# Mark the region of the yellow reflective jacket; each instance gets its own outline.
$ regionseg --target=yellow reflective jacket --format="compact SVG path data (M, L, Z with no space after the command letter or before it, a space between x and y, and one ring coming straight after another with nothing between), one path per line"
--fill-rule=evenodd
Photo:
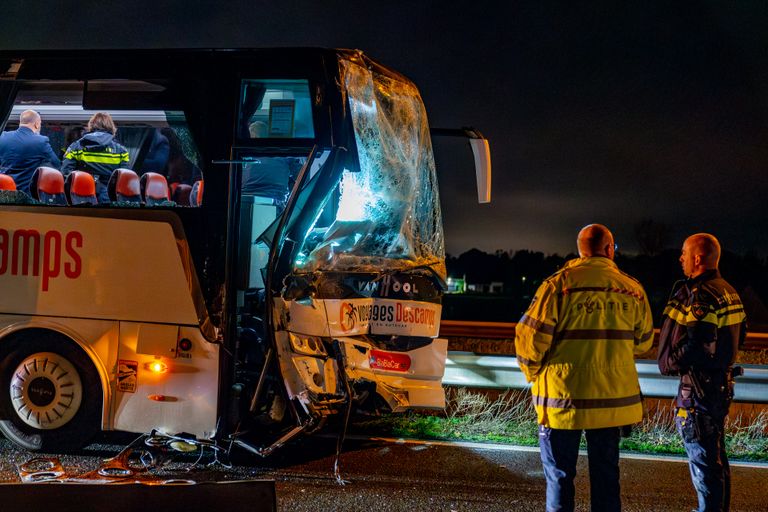
M528 309L516 326L515 344L518 363L532 387L533 400L540 424L557 429L591 429L627 425L642 421L642 407L640 391L634 356L650 349L653 341L653 324L647 297L643 288L635 279L620 271L611 259L603 257L571 259L557 272L542 283Z

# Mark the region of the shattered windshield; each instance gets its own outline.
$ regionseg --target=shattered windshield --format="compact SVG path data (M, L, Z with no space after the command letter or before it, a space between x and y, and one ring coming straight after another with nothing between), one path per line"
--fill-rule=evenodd
M444 279L444 243L434 161L426 113L418 91L412 83L375 66L369 66L358 56L340 58L341 74L348 101L356 143L359 168L344 168L334 193L327 198L324 207L308 232L295 264L295 271L372 271L403 270L416 267L429 267Z

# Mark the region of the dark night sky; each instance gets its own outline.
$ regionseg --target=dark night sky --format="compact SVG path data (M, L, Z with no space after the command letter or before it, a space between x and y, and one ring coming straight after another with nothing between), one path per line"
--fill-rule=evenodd
M279 2L143 0L132 2L17 2L4 6L0 24L0 48L201 47L316 46L359 48L409 77L420 87L433 127L477 126L490 140L494 167L494 197L491 205L477 205L469 151L442 141L435 142L445 221L447 251L455 255L474 246L488 251L526 249L565 253L572 251L577 230L588 222L603 222L613 229L623 250L635 250L633 227L645 217L671 226L670 245L677 247L688 233L704 230L717 234L725 248L767 255L768 133L768 8L763 4L611 2L399 2L283 1Z

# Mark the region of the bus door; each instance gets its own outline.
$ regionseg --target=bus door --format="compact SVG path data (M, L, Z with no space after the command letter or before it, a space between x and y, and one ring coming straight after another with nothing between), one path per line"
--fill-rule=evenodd
M266 244L257 242L258 237L283 211L298 174L314 144L315 132L309 80L305 79L246 78L241 81L236 146L233 152L233 179L240 181L234 189L238 191L240 210L238 269L238 290L263 290L265 282L263 272L265 267L269 249Z

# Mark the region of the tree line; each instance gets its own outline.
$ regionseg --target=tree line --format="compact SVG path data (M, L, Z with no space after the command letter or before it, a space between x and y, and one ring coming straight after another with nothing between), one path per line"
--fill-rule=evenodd
M453 319L515 322L520 318L541 282L564 265L565 261L578 256L572 253L564 256L527 250L509 251L498 250L492 254L472 249L456 257L448 256L446 261L449 277L466 277L466 283L480 283L503 282L503 293L491 295L469 292L461 296L445 296L443 317ZM660 249L658 238L649 242L643 253L636 255L617 253L615 260L620 269L638 279L644 287L649 298L657 326L673 284L683 277L679 260L680 254L679 249ZM721 258L720 269L722 274L737 290L742 297L752 330L768 331L768 259L751 254L741 255L725 251Z

